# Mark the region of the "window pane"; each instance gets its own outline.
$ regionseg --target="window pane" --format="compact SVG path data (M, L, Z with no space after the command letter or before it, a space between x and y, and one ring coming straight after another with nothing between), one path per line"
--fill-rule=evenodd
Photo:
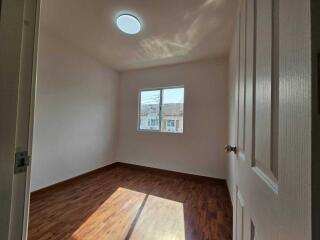
M162 102L162 114L161 131L164 132L169 132L182 133L183 131L183 116L184 94L184 88L172 88L168 89L163 89Z
M143 130L160 130L159 114L160 112L160 97L161 91L159 90L151 90L149 91L141 91L140 98L140 129Z

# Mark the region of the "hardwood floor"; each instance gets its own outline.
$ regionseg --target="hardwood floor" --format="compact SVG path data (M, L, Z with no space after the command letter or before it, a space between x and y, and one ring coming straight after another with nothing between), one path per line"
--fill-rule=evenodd
M214 240L221 240L232 239L232 209L228 191L226 186L225 181L130 165L122 164L116 164L111 167L102 169L35 193L31 197L29 229L28 240L35 240L53 239L60 240L66 239L77 240L120 240L124 239L131 240Z

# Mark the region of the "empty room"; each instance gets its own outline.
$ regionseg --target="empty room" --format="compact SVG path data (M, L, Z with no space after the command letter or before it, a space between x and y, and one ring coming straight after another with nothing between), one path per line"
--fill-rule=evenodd
M319 165L316 160L319 155L316 145L319 141L318 69L320 29L317 25L320 6L316 1L281 0L70 0L2 0L0 20L1 60L1 152L0 239L17 240L225 240L304 240L319 239Z

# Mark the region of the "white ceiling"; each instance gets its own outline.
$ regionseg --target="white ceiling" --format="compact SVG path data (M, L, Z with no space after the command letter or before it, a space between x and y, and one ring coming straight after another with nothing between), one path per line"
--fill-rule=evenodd
M238 0L42 0L41 13L41 26L46 28L95 57L115 70L122 71L205 59L222 57L228 54L233 33L236 11ZM136 35L128 35L119 31L114 24L115 15L126 12L136 15L143 23L142 31Z

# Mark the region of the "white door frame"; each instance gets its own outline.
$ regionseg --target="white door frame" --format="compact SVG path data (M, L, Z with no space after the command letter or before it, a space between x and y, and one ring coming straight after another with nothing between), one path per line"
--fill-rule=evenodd
M30 165L25 172L14 174L15 156L16 151L28 151L28 155L31 156L31 145L33 121L33 107L35 92L36 55L37 45L37 37L39 18L39 6L40 0L2 0L0 24L0 94L0 131L1 135L0 142L0 194L0 239L26 239L27 234L29 199Z

